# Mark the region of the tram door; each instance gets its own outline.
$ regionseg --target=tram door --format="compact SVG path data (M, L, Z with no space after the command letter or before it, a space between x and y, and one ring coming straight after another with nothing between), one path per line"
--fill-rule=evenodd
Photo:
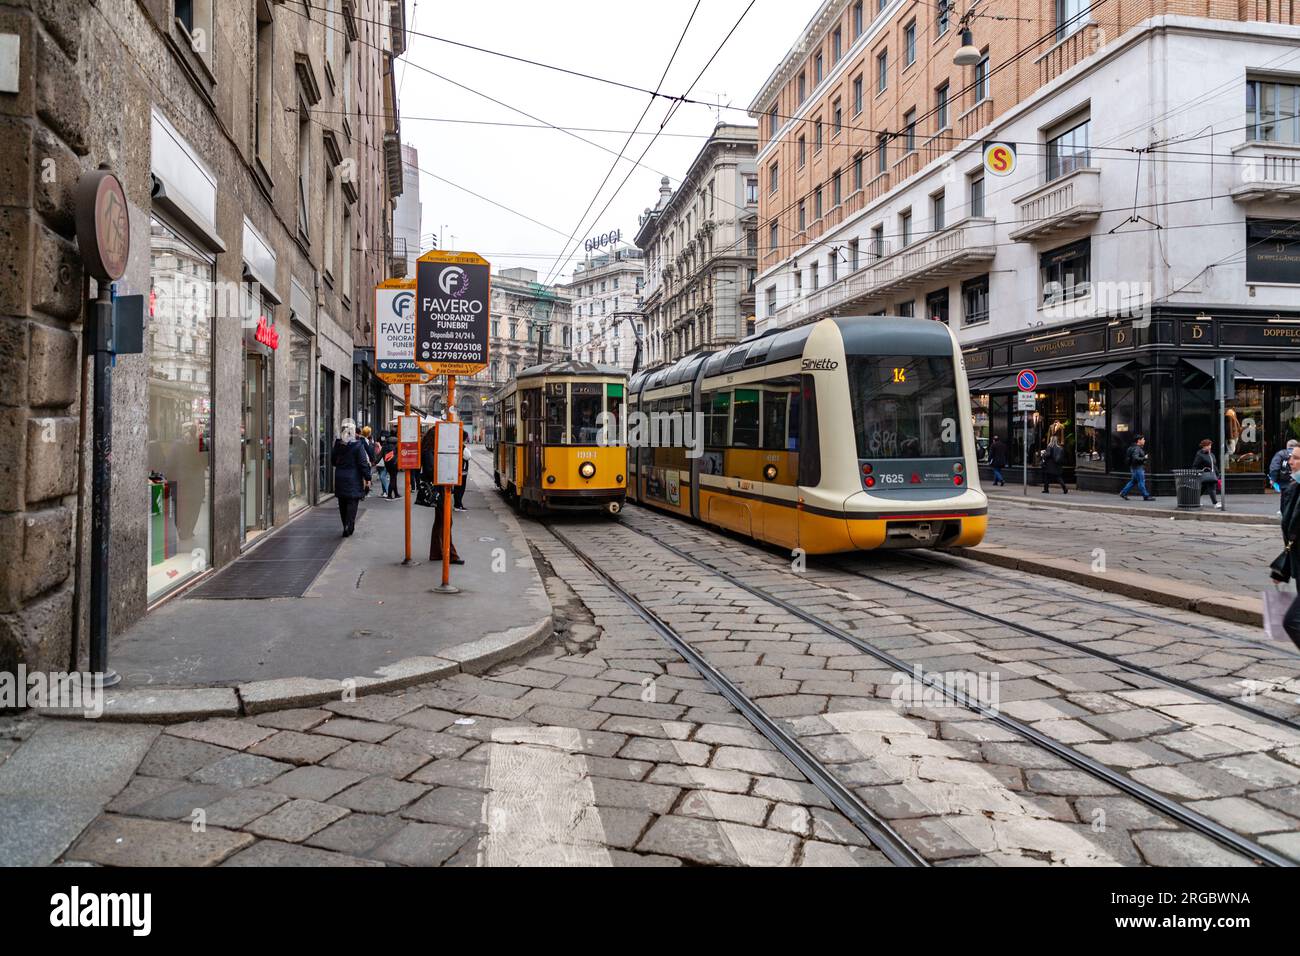
M523 390L523 405L522 412L524 435L525 472L523 484L523 488L534 488L540 491L543 460L543 447L542 388Z

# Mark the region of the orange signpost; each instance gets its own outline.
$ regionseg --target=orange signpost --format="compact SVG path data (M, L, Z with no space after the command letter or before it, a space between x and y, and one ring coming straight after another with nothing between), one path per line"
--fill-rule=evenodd
M457 593L450 583L452 489L460 481L462 431L455 412L455 376L472 375L488 367L490 302L490 263L476 253L434 250L421 256L416 262L415 363L430 375L445 374L447 419L435 431L435 482L443 487L442 516L443 583L434 590L440 593Z

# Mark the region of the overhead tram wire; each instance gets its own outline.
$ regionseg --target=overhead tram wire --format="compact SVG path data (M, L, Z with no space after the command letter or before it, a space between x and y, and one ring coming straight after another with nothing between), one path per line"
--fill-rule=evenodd
M670 107L660 125L659 133L668 124L693 89L737 30L757 1L750 0L731 28L688 87L680 99ZM646 145L636 163L630 168L622 181L593 221L598 221L617 197L658 137L657 133ZM571 254L561 267L561 272L568 263Z
M697 0L680 34L656 86L635 124L617 155L594 192L591 199L576 223L561 252L556 258L556 263L567 254L569 243L575 241L575 237L581 234L583 223L618 165L636 133L653 105L682 46L701 4L702 0ZM553 264L542 284L549 283L555 264Z

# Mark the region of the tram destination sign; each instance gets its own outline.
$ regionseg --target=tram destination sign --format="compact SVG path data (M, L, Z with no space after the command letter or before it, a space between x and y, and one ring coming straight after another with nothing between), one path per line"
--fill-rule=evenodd
M423 254L416 263L415 363L431 375L470 375L487 368L489 349L490 285L490 265L483 257L471 252L435 251Z

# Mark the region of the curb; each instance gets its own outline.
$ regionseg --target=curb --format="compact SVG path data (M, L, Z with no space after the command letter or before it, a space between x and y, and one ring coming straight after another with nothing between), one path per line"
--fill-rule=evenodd
M1087 564L999 546L981 545L979 547L952 549L951 554L983 563L1067 581L1169 607L1186 610L1227 621L1258 626L1263 626L1263 602L1256 598L1232 597L1200 587L1139 572L1125 571L1095 572Z
M233 686L126 690L116 693L106 690L102 716L91 718L104 721L167 724L218 717L242 717L295 708L312 707L355 693L357 698L439 680L458 673L479 674L497 664L533 650L553 634L554 626L553 609L525 536L513 512L499 501L495 487L480 488L489 507L506 525L513 543L522 554L515 561L528 563L534 581L528 590L539 592L550 609L544 618L442 649L437 656L413 656L379 668L371 675L340 679L301 677L277 678L241 683ZM34 712L47 717L85 719L85 711L54 708L34 708Z
M1141 509L1130 506L1043 500L1043 501L996 493L987 495L990 502L1003 502L1024 507L1039 507L1121 515L1166 518L1178 520L1206 521L1257 526L1277 527L1279 519L1275 516L1234 513L1225 513L1213 510L1171 510Z

